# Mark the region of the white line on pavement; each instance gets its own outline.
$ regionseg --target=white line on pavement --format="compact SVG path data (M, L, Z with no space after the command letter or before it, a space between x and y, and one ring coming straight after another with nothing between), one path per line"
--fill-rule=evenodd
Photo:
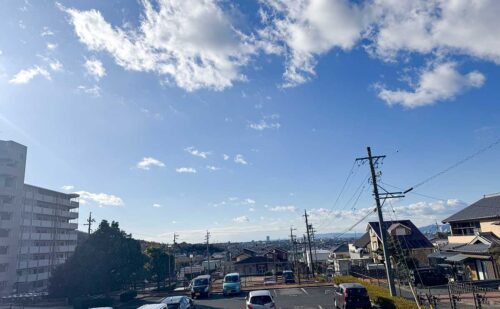
M318 305L318 307L319 309L323 309L324 308L320 305Z
M302 291L307 295L308 295L308 292L303 288L301 288Z
M275 297L276 299L277 297L277 295L276 290L273 290Z

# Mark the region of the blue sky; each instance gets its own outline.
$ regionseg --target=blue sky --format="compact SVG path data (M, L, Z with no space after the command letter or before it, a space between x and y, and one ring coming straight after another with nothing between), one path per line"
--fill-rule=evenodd
M407 188L499 139L500 115L498 85L500 78L499 2L485 0L474 4L458 1L305 1L270 0L256 1L167 1L5 2L0 17L3 34L0 39L0 139L16 141L28 146L26 183L81 194L80 225L91 210L97 219L118 220L123 228L141 238L170 242L175 231L184 241L201 241L207 228L216 242L286 237L292 224L303 234L302 211L307 208L320 232L342 232L370 209L374 204L366 178L368 166L354 167L348 186L335 204L338 194L356 157L366 155L366 146L371 146L376 154L386 154L381 177L385 183ZM412 194L394 203L397 218L411 218L418 226L434 223L486 194L499 191L500 149L494 148L415 190L435 199ZM355 230L362 231L366 224L360 224Z

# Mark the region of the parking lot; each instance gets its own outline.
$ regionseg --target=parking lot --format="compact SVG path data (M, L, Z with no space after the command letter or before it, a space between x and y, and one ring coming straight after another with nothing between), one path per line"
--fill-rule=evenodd
M290 288L282 289L270 289L275 299L277 309L333 309L332 292L332 287L323 286L323 287ZM195 299L197 309L232 309L245 308L245 298L246 294L241 294L243 295L230 297L224 297L220 294L214 294L208 299ZM120 308L136 308L143 304L159 302L162 297L157 296L138 300L130 303Z

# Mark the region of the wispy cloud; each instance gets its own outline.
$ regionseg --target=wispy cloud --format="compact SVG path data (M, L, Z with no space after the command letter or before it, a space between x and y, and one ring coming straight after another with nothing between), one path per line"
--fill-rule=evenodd
M209 165L208 165L205 167L209 170L214 171L220 170L220 168L215 166Z
M152 206L155 208L160 208L163 206L157 203L154 203Z
M104 67L102 62L99 60L94 58L92 59L86 59L84 66L88 74L94 77L97 81L99 80L106 75L106 71Z
M230 159L230 156L226 154L223 154L223 160L226 161Z
M242 154L237 154L234 158L234 162L240 164L245 165L249 164L248 163L245 159Z
M77 88L77 92L87 94L95 98L99 98L101 95L101 89L98 85L88 86L83 85L79 85Z
M257 122L250 122L248 126L250 128L255 130L262 131L268 129L279 129L282 125L278 122L279 116L280 115L274 114L273 115L265 116L259 121Z
M179 167L181 168L176 168L176 172L179 173L189 173L193 174L197 173L197 170L195 168L189 167Z
M63 189L65 191L70 191L74 189L74 186L72 185L65 185L60 188Z
M277 212L296 212L297 208L296 206L292 205L287 205L285 206L277 206L269 208L270 211Z
M32 67L32 68L19 71L10 81L9 79L9 83L14 84L25 84L29 82L34 78L37 76L41 76L47 79L47 80L51 80L51 78L50 73L46 70L38 66L37 66Z
M136 167L140 169L147 170L154 166L159 167L165 167L165 164L161 161L152 157L144 157L142 160L137 163Z
M194 156L200 157L206 159L211 152L206 151L206 152L198 150L191 146L191 147L184 148L186 149L184 150Z
M245 223L250 221L248 217L243 215L244 216L241 216L233 218L233 221L239 223Z

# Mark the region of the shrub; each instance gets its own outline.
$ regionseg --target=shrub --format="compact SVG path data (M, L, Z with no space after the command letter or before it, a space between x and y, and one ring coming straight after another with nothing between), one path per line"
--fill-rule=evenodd
M120 293L119 298L121 302L125 302L129 301L133 299L137 296L137 292L134 290L130 290Z
M335 284L346 283L357 283L361 284L366 287L371 300L373 301L382 308L393 309L418 309L417 305L414 302L401 297L394 297L390 296L388 289L375 285L366 282L358 278L351 276L335 276L334 279Z

